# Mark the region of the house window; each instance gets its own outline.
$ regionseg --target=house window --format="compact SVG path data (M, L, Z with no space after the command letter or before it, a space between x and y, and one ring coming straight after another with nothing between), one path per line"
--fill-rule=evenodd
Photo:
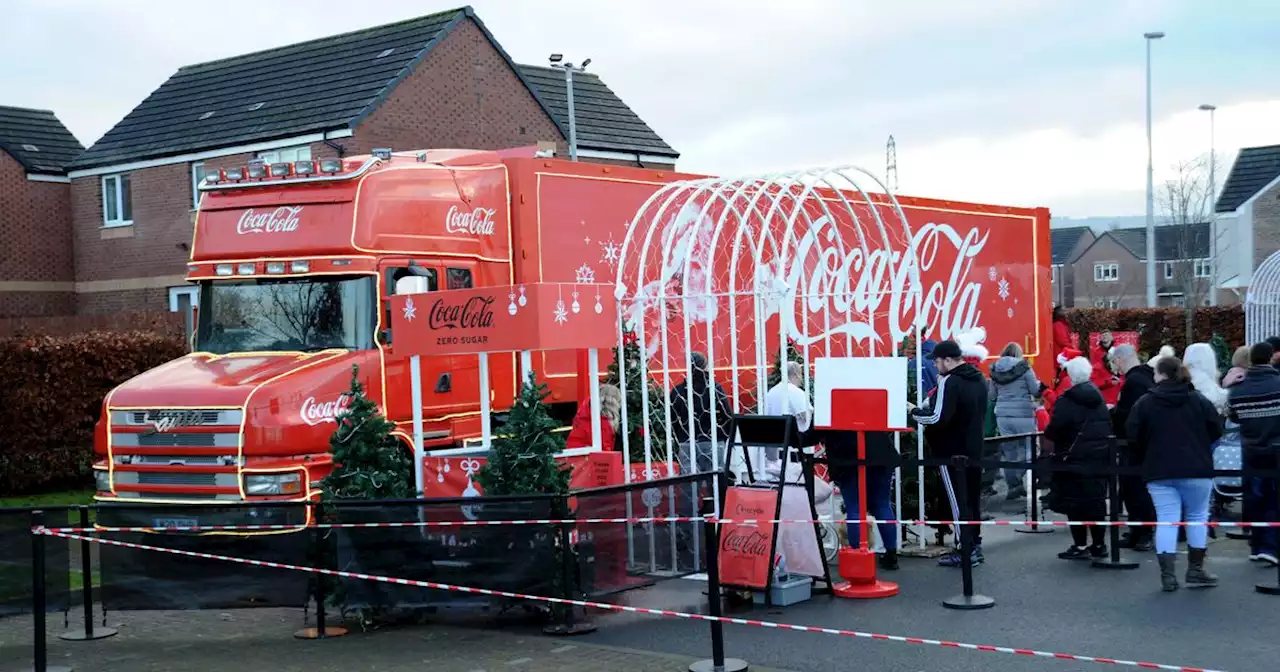
M1112 309L1119 308L1119 301L1116 299L1107 299L1107 307Z
M132 207L130 174L103 175L101 182L104 223L106 227L126 226L132 224Z
M1182 295L1177 295L1172 297L1172 303L1173 307L1183 308L1186 307L1187 303L1186 297Z
M1165 262L1163 265L1163 269L1164 279L1168 280L1172 280L1174 277L1174 267L1172 262Z
M1059 273L1060 265L1051 265L1051 283L1055 284L1059 282Z
M310 146L300 146L268 151L258 153L257 158L268 164L284 162L308 161L312 159Z
M1209 278L1212 274L1212 264L1210 259L1197 259L1193 261L1194 267L1194 276L1197 278Z
M193 162L191 165L192 191L192 209L198 208L200 198L199 185L204 180L205 174L205 164L202 162Z
M1117 281L1119 276L1117 263L1095 263L1094 268L1094 278L1095 282L1112 282Z
M1106 307L1106 300L1102 298L1095 298L1093 301L1093 306L1096 308L1101 308Z

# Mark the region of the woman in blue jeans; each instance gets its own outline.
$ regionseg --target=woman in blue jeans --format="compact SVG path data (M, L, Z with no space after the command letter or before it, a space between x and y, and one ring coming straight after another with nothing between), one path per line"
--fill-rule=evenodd
M894 446L891 432L867 432L865 436L867 507L871 516L875 517L885 550L878 560L881 569L898 570L896 523L879 521L895 521L896 515L892 508L891 491L892 477L900 457ZM803 445L808 446L821 442L825 445L830 475L840 490L846 511L849 544L853 548L860 548L862 524L858 522L864 518L860 508L857 456L857 432L811 429L803 434Z
M1144 448L1143 477L1155 506L1158 523L1173 523L1183 521L1194 524L1186 527L1189 566L1185 578L1188 587L1212 587L1219 581L1205 569L1208 535L1207 523L1212 492L1213 459L1212 445L1222 434L1221 417L1211 402L1191 387L1189 372L1177 357L1162 357L1155 366L1156 387L1136 403L1126 423L1128 440ZM1161 575L1162 589L1167 592L1177 590L1176 566L1178 531L1177 526L1165 525L1156 529L1155 543Z

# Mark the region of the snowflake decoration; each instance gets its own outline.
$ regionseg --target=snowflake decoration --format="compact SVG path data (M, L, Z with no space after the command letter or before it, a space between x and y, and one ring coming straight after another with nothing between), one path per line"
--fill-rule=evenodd
M1010 286L1006 278L1002 278L999 280L997 293L1003 300L1007 300L1010 294Z
M405 320L412 321L416 316L416 307L411 297L407 299L403 308L403 316Z
M566 309L563 299L557 300L557 303L553 315L555 322L559 325L566 323L568 318L568 312Z
M1012 307L1009 307L1006 312L1008 317L1009 318L1013 318L1014 314L1014 311Z
M591 284L595 282L594 270L587 264L585 263L576 270L575 281L580 284Z
M608 239L600 242L602 253L601 262L607 265L612 272L620 259L620 255L621 247L613 239L612 234L609 234Z
M989 267L988 272L988 276L990 281L995 281L998 275L997 269L994 267Z

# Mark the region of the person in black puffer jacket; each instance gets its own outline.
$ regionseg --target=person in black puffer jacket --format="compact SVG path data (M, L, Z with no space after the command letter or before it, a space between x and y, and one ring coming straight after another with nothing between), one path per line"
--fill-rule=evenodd
M1094 366L1082 356L1066 362L1065 371L1073 385L1056 402L1044 437L1052 443L1052 461L1058 464L1070 465L1073 469L1054 472L1049 506L1072 521L1098 521L1104 518L1107 476L1111 445L1110 415L1102 394L1090 380ZM1063 559L1075 560L1106 557L1107 551L1104 526L1070 526L1074 544L1058 556ZM1086 545L1092 536L1092 545Z
M1204 569L1209 529L1203 523L1208 521L1214 468L1212 446L1222 433L1221 419L1216 407L1191 386L1189 373L1176 356L1160 358L1156 365L1156 387L1136 403L1126 423L1128 440L1144 452L1143 476L1156 508L1158 522L1175 523L1184 520L1190 524L1186 530L1189 566L1186 575L1188 587L1207 587L1216 585L1218 579ZM1156 528L1155 542L1163 591L1172 591L1178 588L1175 569L1178 534L1177 527L1167 525Z
M1241 437L1243 466L1248 469L1275 470L1280 452L1280 372L1274 366L1275 351L1269 339L1250 348L1250 366L1243 380L1229 389L1228 412L1230 419L1239 424L1239 432ZM1280 516L1276 503L1277 479L1271 474L1255 475L1245 477L1244 513L1248 522L1279 522ZM1280 550L1276 528L1251 528L1250 559L1280 566Z

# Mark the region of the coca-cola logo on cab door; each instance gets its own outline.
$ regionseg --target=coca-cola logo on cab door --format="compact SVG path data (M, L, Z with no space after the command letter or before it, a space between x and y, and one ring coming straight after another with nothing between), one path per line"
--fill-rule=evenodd
M285 232L295 231L299 225L299 216L304 206L282 206L270 212L258 212L251 208L243 212L237 224L237 234L247 234Z
M324 402L318 402L315 397L308 397L303 401L300 411L300 415L303 422L311 426L315 426L324 423L336 423L336 417L350 406L351 398L349 394L343 393L333 400Z
M494 233L496 209L479 207L467 212L460 209L455 205L450 207L446 217L445 228L446 233L453 234L464 234L476 236L490 236Z
M428 317L430 329L481 329L493 327L494 314L491 307L495 299L491 296L475 296L462 303L450 303L442 299L437 299L432 306Z

